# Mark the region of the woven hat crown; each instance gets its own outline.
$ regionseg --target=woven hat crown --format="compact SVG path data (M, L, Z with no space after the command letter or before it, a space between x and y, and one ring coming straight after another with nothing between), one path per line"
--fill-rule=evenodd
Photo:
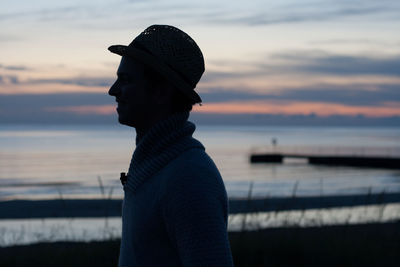
M152 25L147 28L130 43L129 45L146 51L161 60L171 68L194 89L199 81L205 69L203 55L200 49L193 39L187 34L178 28L168 25Z

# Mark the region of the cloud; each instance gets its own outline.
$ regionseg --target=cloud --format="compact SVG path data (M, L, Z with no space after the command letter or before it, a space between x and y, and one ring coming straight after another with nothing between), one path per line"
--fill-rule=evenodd
M378 55L372 56L365 54L354 55L338 54L333 53L323 50L294 50L290 51L284 51L277 53L268 54L259 57L259 59L249 61L237 60L227 60L209 61L214 66L212 70L207 70L201 80L208 82L222 79L237 78L278 75L291 76L295 74L321 76L321 74L328 75L346 77L365 75L396 77L400 77L400 54L388 55ZM218 68L226 69L227 66L231 71L219 71Z
M327 124L331 121L336 123L357 117L359 119L351 119L353 123L357 124L361 118L389 118L383 122L387 125L400 122L400 101L393 99L375 106L328 102L316 98L312 100L299 100L284 96L280 98L271 96L263 96L251 94L245 92L239 93L220 92L213 95L215 96L200 94L205 100L202 107L194 106L192 117L201 117L202 123L213 122L223 123L228 118L233 124L254 122L252 124L259 124L264 121L281 124L297 124L307 123L314 124ZM114 98L106 94L94 93L75 93L67 94L61 94L1 95L0 100L0 122L11 123L100 123L117 123L116 103ZM254 120L245 114L252 114L260 119ZM223 98L223 101L211 101L217 97ZM363 120L363 124L368 125L368 119ZM397 117L394 121L388 117ZM324 119L317 119L324 115Z
M14 65L4 65L0 64L0 69L15 71L21 71L32 70L32 69L26 66L18 65L20 66Z
M74 1L76 2L68 5L66 5L60 2L49 2L45 9L41 5L28 8L28 7L21 11L8 12L0 13L0 21L12 21L19 20L41 22L47 23L52 21L56 22L61 21L66 21L70 24L75 22L102 21L109 21L110 18L119 18L125 14L125 19L131 18L131 15L129 7L134 6L134 11L148 11L149 15L154 9L151 3L144 7L136 5L136 2L145 2L143 1L130 1L115 3L108 3L99 1L80 3L75 3L79 1ZM122 25L114 25L114 28L120 27ZM154 1L146 1L150 3Z
M337 111L344 110L344 107L350 107L354 110L360 110L367 114L371 114L367 111L367 107L372 111L380 109L381 114L383 109L393 111L396 107L392 106L388 106L388 103L400 103L400 83L391 85L385 84L376 84L374 90L365 90L362 85L353 84L347 85L337 86L322 84L316 85L312 88L305 87L294 90L283 90L275 92L256 93L248 91L244 88L216 88L211 88L206 92L200 93L204 106L212 106L221 108L227 105L232 108L232 103L235 103L235 107L239 112L245 107L247 109L253 105L253 108L264 109L263 104L257 104L257 100L263 103L281 103L278 105L285 105L290 102L293 107L294 103L303 103L304 105L300 107L305 109L305 105L316 108L320 111L322 106L330 107L332 115ZM48 94L33 94L3 95L0 99L0 107L4 110L13 110L17 112L25 109L29 110L56 111L60 112L91 113L98 113L111 114L115 112L116 103L114 97L109 96L105 90L104 93L70 93Z
M400 75L400 56L386 57L372 57L335 55L322 51L291 51L268 56L272 60L265 60L253 62L237 62L233 61L219 62L219 65L230 65L234 71L207 70L201 80L202 91L199 91L205 102L219 102L240 100L271 99L309 101L319 101L352 105L379 105L383 102L400 98L400 79L396 80ZM42 88L49 87L49 90L41 92L71 91L95 91L105 93L114 81L114 77L95 76L90 77L80 76L65 78L41 78L22 80L16 75L0 75L0 85L6 89L8 84L29 88ZM290 80L297 81L298 85L292 88L283 86L262 91L262 84L270 86L272 78L276 80ZM311 77L321 78L322 74L336 76L344 80L339 84L317 81L312 81ZM256 91L245 84L239 85L243 81L248 81L248 85L257 80L261 89ZM395 80L387 84L384 78L378 77L385 75ZM352 75L356 76L365 75L365 79L352 79ZM254 67L250 70L240 70L240 66ZM29 69L24 66L13 66L21 69ZM379 76L373 80L367 80L371 76ZM3 91L3 96L6 92L12 94L11 90ZM75 94L64 94L67 98ZM226 86L225 81L229 81L230 85ZM21 91L15 90L15 93L24 93ZM311 81L305 86L304 81ZM96 94L88 94L92 97Z
M336 1L332 2L322 1L302 1L300 5L296 0L292 2L285 2L279 5L272 6L267 4L263 5L254 4L255 8L246 14L246 9L241 12L228 12L222 15L208 18L208 21L217 24L238 24L252 26L284 24L292 23L313 22L329 21L341 19L370 16L385 15L385 19L397 20L395 16L399 14L399 4L395 1Z
M63 93L59 94L32 94L10 95L2 95L0 98L0 122L13 123L35 123L39 122L44 123L112 123L116 121L116 114L115 109L116 105L115 98L106 94L92 93ZM113 108L114 112L109 111Z
M208 103L201 107L195 106L193 112L212 113L235 114L280 114L293 115L300 114L305 115L310 114L314 114L321 116L344 115L349 116L361 115L371 117L377 117L400 116L400 101L396 102L384 103L380 106L356 106L324 102L308 101L269 100L257 100L245 101L236 101L217 103Z
M275 14L269 12L265 12L247 15L248 16L240 16L232 18L215 18L214 22L218 23L231 24L242 24L250 26L261 25L265 25L284 24L289 23L312 22L333 20L339 18L354 16L359 16L366 15L383 12L388 10L381 8L382 9L370 8L344 8L346 9L332 10L319 10L314 12L302 13L291 12L287 13Z
M0 107L5 110L12 110L17 111L17 110L26 108L40 110L46 107L64 107L73 106L96 105L106 105L115 104L115 98L105 93L61 93L57 94L30 94L8 95L2 95L0 98Z
M271 56L271 58L287 62L284 64L274 66L277 69L311 73L320 74L347 75L377 75L400 76L400 55L386 56L377 56L373 57L365 55L347 55L333 54L323 51L293 51L289 52L278 53ZM256 63L261 68L271 68L271 65L263 63Z
M391 57L386 56L348 55L334 54L322 51L297 50L299 51L289 51L267 55L262 60L246 61L240 61L212 62L217 66L210 70L206 70L201 80L202 83L212 83L216 84L220 82L237 80L248 81L254 78L264 80L267 84L269 77L275 76L281 79L301 80L309 79L310 75L314 77L322 77L321 74L331 76L349 77L349 84L351 84L351 77L360 75L375 76L400 77L400 55L395 55ZM28 86L33 85L47 84L74 85L84 87L107 87L111 86L116 77L108 76L82 76L46 78L36 78L20 79L19 76L15 75L2 75L2 83L20 84ZM4 69L18 71L25 71L32 69L27 66L0 65L0 69ZM229 66L231 70L219 70L218 68Z
M195 105L192 112L209 113L238 114L277 114L296 115L300 114L304 115L311 114L322 116L343 115L352 116L361 115L371 117L379 117L400 116L400 102L392 102L384 103L380 106L353 106L349 105L324 102L291 101L285 100L254 100L250 101L240 100L242 101L221 102L207 103L200 107ZM116 105L82 105L78 106L68 106L62 107L52 106L41 109L46 112L54 112L69 113L87 115L91 114L102 115L111 115L116 114Z
M19 84L19 80L18 76L14 75L0 75L0 84L12 84L16 85Z
M400 116L371 118L360 115L353 116L337 115L320 117L314 114L302 115L289 115L279 114L275 115L269 114L231 114L209 113L192 113L189 119L197 124L218 125L218 126L225 125L254 125L261 126L259 125L278 126L280 125L285 126L348 126L352 127L359 126L365 126L369 127L376 126L400 126Z
M322 101L332 103L339 103L348 105L361 106L367 105L372 106L378 106L385 102L397 99L400 100L400 84L394 85L372 85L376 90L364 90L365 85L351 84L349 85L340 86L320 85L315 85L313 89L306 88L298 89L290 91L286 91L279 95L275 96L276 99L287 99L301 101Z
M335 39L314 40L308 42L309 44L316 45L346 45L350 44L355 45L363 45L367 44L371 45L389 47L398 47L400 44L400 42L396 41L390 41L374 39L364 38L353 39L347 38L337 38Z
M116 109L115 105L83 105L81 106L76 106L56 107L52 106L43 108L44 111L49 112L62 112L67 113L82 114L89 115L87 114L107 115L111 115L116 113Z
M21 80L17 75L0 75L3 84L14 84L27 85L27 86L31 85L50 84L71 85L75 85L85 87L109 87L114 82L115 78L107 77L86 77L82 76L65 78L42 78ZM24 67L14 67L13 70L25 70ZM10 70L12 69L8 68Z
M391 57L385 56L343 55L320 51L299 50L276 53L256 61L221 61L212 63L223 68L229 66L232 71L222 71L215 67L211 70L207 70L201 80L201 88L199 92L204 102L219 102L257 100L257 99L274 100L309 101L364 106L378 106L385 102L400 99L400 55L395 55ZM73 91L102 92L98 95L107 95L107 91L114 81L116 77L96 76L77 76L65 78L50 78L20 79L18 75L0 75L0 85L3 89L2 99L5 94L20 93L48 88L40 93L45 97L51 97L45 92L70 92L70 94L55 94L49 102L61 100L60 104L68 102L81 101L72 96L81 95L85 101L78 105L85 105L97 98L96 94L72 94ZM280 86L275 88L271 85L271 79L278 80L291 80L298 84L293 87ZM2 69L29 70L27 66L0 65ZM325 77L340 77L340 84L328 79L324 80L311 80L312 77L320 78ZM253 82L257 82L257 91L251 87ZM263 90L264 83L268 90ZM13 88L6 85L16 85ZM58 99L61 95L66 98ZM392 80L387 83L386 78ZM102 104L107 104L103 100Z
M106 87L112 85L112 84L115 79L116 78L102 77L90 77L78 76L80 77L60 78L52 78L32 79L28 80L24 83L31 84L54 84L75 85L87 87Z
M90 9L77 6L68 6L66 7L42 8L38 9L34 9L26 11L20 12L0 13L0 21L12 20L29 19L33 19L45 21L50 20L76 19L82 16L82 11Z
M312 87L297 88L294 90L282 90L272 93L257 93L249 91L245 92L245 88L239 88L232 90L221 88L216 88L210 89L206 92L200 94L204 103L213 102L245 101L254 100L279 100L302 101L310 101L332 103L359 106L378 106L385 102L396 100L400 100L400 83L391 85L381 84L369 85L375 88L374 90L366 90L364 85L355 84L341 85L343 86L324 84L317 84Z
M365 75L375 75L400 77L400 54L387 55L379 54L372 56L365 54L352 55L332 53L324 50L303 50L298 50L284 51L277 53L270 53L263 56L259 56L258 59L245 61L241 60L213 60L209 62L214 65L212 70L206 70L204 77L207 81L217 80L220 78L226 78L273 75L300 74L314 74L319 76L323 74L340 76ZM230 71L218 71L215 69L228 67L233 70Z
M226 71L210 70L206 70L204 74L201 79L202 82L210 82L217 81L222 79L237 78L244 77L248 77L249 75L253 75L258 74L258 72L240 71L237 70L233 71Z
M283 1L273 5L266 1L252 1L247 4L224 1L207 1L203 3L190 4L180 1L174 1L166 3L162 1L146 1L145 5L135 3L140 1L129 1L123 2L118 5L114 3L89 3L85 5L58 6L31 10L23 12L0 13L0 20L22 20L31 19L44 22L66 20L73 22L86 23L87 26L114 29L128 26L127 22L132 22L131 14L135 12L137 21L174 20L196 23L219 25L245 25L249 26L262 25L271 25L293 23L328 21L348 18L384 15L384 19L396 20L399 13L399 5L397 1L375 1L368 0L364 1L302 1L300 5L297 1ZM110 26L110 19L119 23ZM87 24L89 20L97 22Z

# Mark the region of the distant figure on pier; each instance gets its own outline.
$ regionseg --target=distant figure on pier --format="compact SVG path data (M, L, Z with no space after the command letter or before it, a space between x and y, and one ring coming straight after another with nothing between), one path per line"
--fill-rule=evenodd
M273 137L271 141L272 145L272 151L275 153L276 152L277 138Z
M277 140L274 136L271 141L274 148L275 147L276 147L277 144Z
M151 25L135 38L128 46L114 45L108 48L111 52L122 56L117 73L118 78L109 90L109 95L114 96L118 105L117 110L119 123L136 128L136 147L133 153L127 177L122 176L124 195L122 210L122 235L119 259L119 266L234 266L227 232L228 206L227 192L218 169L200 141L192 137L196 127L188 118L193 105L202 101L200 97L194 90L204 71L204 60L201 50L190 36L178 28L168 25Z

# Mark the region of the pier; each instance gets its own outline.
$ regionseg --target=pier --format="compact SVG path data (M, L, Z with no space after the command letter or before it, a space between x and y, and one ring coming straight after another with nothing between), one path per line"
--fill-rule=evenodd
M293 147L289 148L287 147L275 148L275 147L263 153L259 152L255 153L253 152L250 156L250 163L283 163L285 158L306 159L309 164L314 164L332 166L346 166L374 168L400 169L400 155L387 150L386 151L378 148L348 148L326 147Z

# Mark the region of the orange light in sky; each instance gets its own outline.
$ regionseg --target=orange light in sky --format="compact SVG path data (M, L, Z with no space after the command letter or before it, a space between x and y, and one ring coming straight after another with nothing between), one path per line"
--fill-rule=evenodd
M313 113L320 116L341 115L358 115L360 114L371 117L379 117L400 115L400 103L387 103L383 106L353 106L341 104L321 102L310 102L288 101L267 101L243 101L219 103L204 103L203 106L194 106L192 111L202 113L216 113L239 114L247 113L270 114L283 114L290 115L301 114L306 115Z
M320 102L277 101L270 101L248 101L217 103L204 103L201 107L196 104L193 108L193 112L200 113L251 114L276 114L293 115L300 114L307 115L313 113L319 116L342 115L362 115L372 117L399 116L400 114L400 102L388 102L381 106L353 106L341 104ZM90 114L107 115L116 114L116 105L85 105L83 106L53 107L46 108L47 111L56 112L63 112L79 114Z
M85 105L83 106L77 106L57 107L49 107L45 108L46 111L55 112L62 112L80 114L91 114L106 115L115 114L116 112L116 106L114 105Z

